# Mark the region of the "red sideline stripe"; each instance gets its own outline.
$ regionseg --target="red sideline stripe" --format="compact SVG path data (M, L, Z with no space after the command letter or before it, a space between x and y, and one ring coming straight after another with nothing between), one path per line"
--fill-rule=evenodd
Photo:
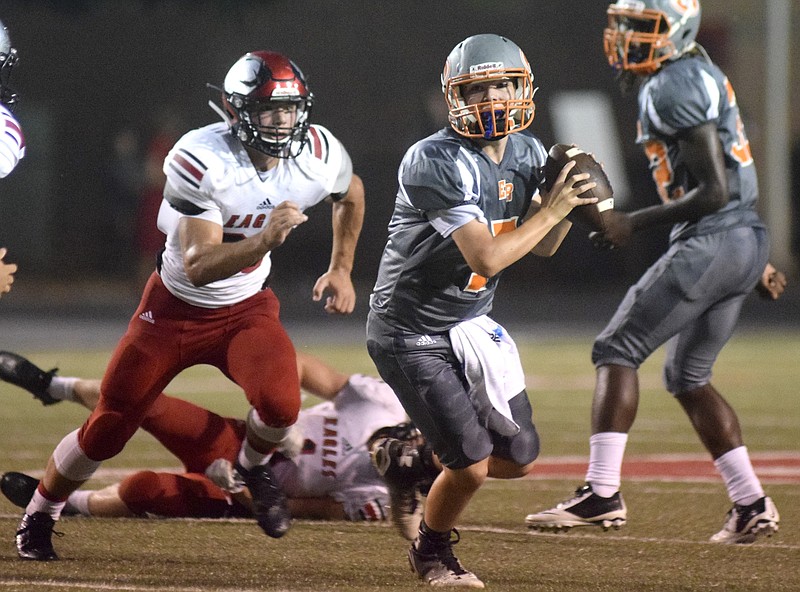
M623 479L670 481L717 481L720 477L710 457L701 455L646 455L626 457L623 463L622 474ZM751 460L758 476L763 483L778 483L787 484L800 483L800 453L787 452L783 453L760 453L751 455ZM584 478L586 472L588 460L578 460L574 457L542 457L536 461L532 474L528 478L540 479L555 478Z

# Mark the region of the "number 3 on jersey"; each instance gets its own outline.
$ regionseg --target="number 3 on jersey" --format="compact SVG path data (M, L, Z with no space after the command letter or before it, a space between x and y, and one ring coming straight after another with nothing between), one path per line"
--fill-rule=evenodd
M669 159L669 154L665 143L658 140L650 140L645 143L644 148L658 193L664 202L681 197L682 193L669 195L668 191L674 179L672 164ZM753 162L749 141L745 133L742 119L737 108L736 113L736 140L732 141L729 151L729 155L743 167L750 166ZM726 90L729 107L736 107L736 97L732 86L726 77L724 82Z

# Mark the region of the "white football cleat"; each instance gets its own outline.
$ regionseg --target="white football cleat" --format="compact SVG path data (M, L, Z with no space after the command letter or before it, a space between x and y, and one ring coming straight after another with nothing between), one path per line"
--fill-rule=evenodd
M751 544L760 536L770 536L779 530L780 516L774 503L770 497L763 497L746 507L736 503L726 516L725 524L721 530L710 538L710 542L726 544Z
M525 520L528 527L535 530L561 532L580 526L599 526L606 530L610 528L618 529L626 524L627 508L619 491L607 499L594 494L590 484L585 484L577 489L574 497L557 505L553 508L537 513L528 515Z

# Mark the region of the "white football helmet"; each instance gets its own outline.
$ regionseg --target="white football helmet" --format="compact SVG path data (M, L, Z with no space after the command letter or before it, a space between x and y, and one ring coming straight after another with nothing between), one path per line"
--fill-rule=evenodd
M699 0L619 0L607 8L608 25L604 32L604 49L610 65L619 72L626 71L634 74L647 75L655 73L665 61L676 59L696 46L695 38L700 25L701 9Z
M441 78L442 88L448 105L450 126L459 134L466 137L494 140L527 128L533 120L535 111L533 77L529 63L523 52L516 44L504 37L493 34L479 34L465 39L454 48L446 60ZM481 81L510 79L516 87L515 98L507 101L487 101L467 106L462 94L462 89L465 85Z
M0 20L0 102L11 108L17 103L17 94L8 87L8 83L12 68L18 59L17 54L17 50L12 47L8 31L4 24Z
M281 158L294 158L300 153L306 140L309 126L309 116L313 103L313 95L309 90L302 72L293 61L279 53L267 51L254 51L243 56L231 67L225 78L222 91L223 103L231 118L232 131L245 145L271 156ZM291 103L296 109L295 121L292 127L259 126L258 112L276 105Z

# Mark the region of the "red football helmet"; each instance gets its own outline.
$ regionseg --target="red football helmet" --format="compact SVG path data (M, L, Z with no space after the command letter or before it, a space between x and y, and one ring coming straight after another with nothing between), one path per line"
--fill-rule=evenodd
M313 95L308 88L303 74L296 64L282 54L268 51L255 51L246 54L231 67L225 78L223 90L223 103L232 117L232 131L244 144L270 156L281 158L294 158L300 153L306 140L309 124L309 116L313 102ZM259 115L262 111L274 109L280 106L294 108L294 124L285 127L259 124Z

